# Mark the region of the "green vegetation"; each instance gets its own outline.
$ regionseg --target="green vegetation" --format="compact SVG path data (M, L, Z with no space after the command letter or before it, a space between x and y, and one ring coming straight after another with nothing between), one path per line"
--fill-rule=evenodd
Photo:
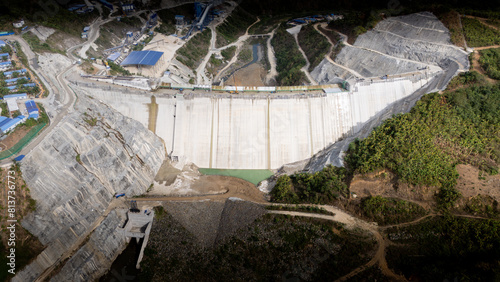
M402 200L385 198L378 196L373 197L367 197L361 201L361 206L364 216L368 217L370 220L375 221L380 225L384 225L401 223L411 221L420 217L426 214L426 210L419 205L414 203Z
M177 50L177 55L176 59L190 68L195 69L208 52L208 49L210 44L211 32L209 29L206 29L202 32L197 34L190 38L188 42L184 46Z
M198 169L202 174L207 175L218 175L229 176L239 178L247 181L256 185L263 180L268 178L273 175L273 171L262 169L263 170L251 169L246 170L242 169L219 169L203 168Z
M27 134L12 147L10 149L0 152L0 160L6 159L11 157L16 154L25 146L45 127L46 123L41 123L32 128Z
M406 277L412 277L419 281L443 281L447 279L454 279L458 281L497 281L500 276L498 265L500 258L500 222L495 220L480 220L448 216L444 217L436 217L418 224L406 227L392 228L387 231L388 238L396 245L389 245L387 252L387 257L388 266Z
M450 39L453 44L461 47L465 47L464 43L464 39L463 30L460 23L460 15L457 11L453 10L448 11L435 13L441 22L447 27L450 32Z
M248 48L243 48L238 55L238 60L242 63L244 64L249 62L252 61L253 57L253 53L251 47L251 46L246 47Z
M307 56L310 63L309 71L312 71L324 58L324 57L328 52L331 46L327 39L322 35L311 25L307 25L302 27L302 28L298 35L298 41L302 49Z
M197 244L193 235L182 226L174 217L167 213L159 219L155 219L143 262L141 264L140 281L205 281L209 280L226 281L233 281L235 277L242 281L279 281L289 279L299 280L299 277L308 281L334 281L370 259L370 253L374 248L374 242L358 232L347 230L332 222L316 219L267 214L257 219L249 225L244 227L212 246L204 248Z
M344 13L344 19L329 22L329 28L337 31L348 36L348 43L353 44L358 36L364 33L369 29L373 28L380 19L381 21L380 15L374 12L367 16L366 13L357 11L352 11Z
M336 199L348 197L349 192L346 183L346 170L343 168L336 167L329 165L319 172L313 174L307 173L301 173L290 176L286 175L280 176L277 180L276 186L274 188L271 192L271 199L273 202L292 203L307 203L324 204L331 203Z
M109 65L111 70L110 73L112 75L122 74L123 75L131 75L131 73L127 70L122 67L122 66L110 61L108 61L108 65Z
M29 32L22 35L23 39L26 40L34 52L43 53L41 52L59 53L64 55L66 53L63 51L55 48L51 46L47 43L46 42L42 43L37 36Z
M162 22L159 27L158 27L154 30L165 35L169 35L175 33L176 31L175 27L174 25Z
M129 17L124 17L120 18L120 22L124 23L125 24L133 27L138 28L142 27L143 25L141 21L138 17L134 16L127 16Z
M1 113L0 115L3 116L8 117L9 115L8 106L7 108L7 103L3 102L1 104L0 102Z
M353 173L366 173L381 168L387 168L394 172L404 181L413 185L435 186L441 188L437 199L447 207L459 196L458 191L454 190L458 174L455 168L456 163L467 163L475 165L490 173L498 173L498 162L500 158L500 119L498 112L500 105L500 87L496 86L474 86L439 95L435 93L424 96L408 114L400 114L386 121L362 141L357 140L351 144L345 158L346 164Z
M348 180L355 174L364 174L385 168L395 173L400 180L416 187L424 186L437 188L436 199L441 208L450 208L461 197L456 187L458 173L455 168L458 163L470 164L491 175L498 173L500 158L500 85L481 84L485 81L475 72L464 74L455 79L455 84L466 82L469 86L446 92L441 95L437 93L425 95L409 113L395 115L373 130L369 136L362 141L356 140L350 144L344 159L347 171L341 168L327 168L322 172L314 174L303 173L290 176L280 176L271 194L271 199L276 202L297 203L328 203L339 197L347 197L349 192L347 186ZM383 210L392 205L398 207L398 203L389 204L374 200L366 202L379 209ZM410 213L417 211L409 208Z
M221 51L221 56L226 60L230 60L234 55L237 48L236 46L232 46L230 47L225 49Z
M479 62L481 66L486 72L489 77L493 79L500 80L500 48L495 48L497 49L488 49L480 51L480 57Z
M208 72L215 76L216 75L219 68L222 64L223 63L222 60L215 58L215 56L216 55L212 54L209 60L209 63L206 68Z
M261 15L263 16L259 16L260 20L259 22L252 26L249 30L249 34L265 34L269 33L274 29L279 26L280 23L287 20L289 18L287 17L279 16L275 16Z
M462 22L467 42L470 47L476 47L496 45L500 44L500 31L490 28L485 25L478 20L470 18L462 17Z
M269 205L271 206L266 206L266 209L269 210L290 211L313 213L331 215L333 216L335 214L321 207L314 206L310 206L298 205L293 206L287 205L289 206L279 205Z
M233 11L229 17L227 17L223 23L217 26L216 30L218 35L216 43L217 47L221 47L236 41L238 37L244 34L246 30L251 24L255 22L257 18L253 15L250 14L240 7L238 5Z
M474 197L469 199L468 198L464 209L466 212L471 214L485 217L496 218L500 215L498 208L498 201L490 196L478 195Z
M448 89L453 90L460 88L464 86L481 85L485 85L486 83L484 76L475 71L471 71L469 72L461 73L453 78L449 83L448 85Z
M294 37L286 31L284 23L277 30L271 42L274 49L277 62L277 67L278 75L277 79L278 85L286 86L297 85L301 85L306 79L305 74L300 70L306 63L296 44Z

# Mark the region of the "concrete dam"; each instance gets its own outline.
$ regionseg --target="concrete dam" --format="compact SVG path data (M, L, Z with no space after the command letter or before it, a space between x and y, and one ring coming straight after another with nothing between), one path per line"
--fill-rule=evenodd
M420 89L418 98L425 93L443 89L454 75L469 68L468 52L451 44L449 31L433 14L425 12L390 18L380 22L375 28L359 36L353 45L346 43L334 61L325 58L310 74L319 84L332 84L347 80L351 86L348 92L330 93L310 92L293 94L273 93L265 94L261 93L232 95L213 92L193 92L185 91L184 95L161 92L151 93L88 83L78 83L86 91L127 116L139 121L164 140L167 152L181 161L191 162L202 168L243 169L277 169L283 165L307 159L345 137L356 135L368 121L393 109L402 101ZM390 79L379 79L387 74Z
M138 93L130 91L124 92L119 90L83 87L88 93L113 107L123 114L139 121L163 139L169 154L193 163L200 167L213 168L248 169L276 169L285 164L309 158L329 145L350 134L357 132L366 121L392 103L408 96L426 84L434 76L417 75L413 77L373 82L363 82L355 84L350 92L305 94L247 94L233 95L210 93L188 93L174 95L154 94L154 107L151 106L153 94ZM151 108L155 108L153 116L148 113Z

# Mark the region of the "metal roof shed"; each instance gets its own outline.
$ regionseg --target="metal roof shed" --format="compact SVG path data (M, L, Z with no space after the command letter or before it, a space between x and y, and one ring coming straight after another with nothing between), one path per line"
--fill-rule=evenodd
M107 57L108 62L109 61L115 62L120 56L122 54L119 52L115 52L111 54Z
M20 109L19 108L17 104L16 99L8 99L6 100L9 111L10 112L16 111Z
M14 94L6 95L2 98L6 100L10 98L21 99L25 99L27 98L27 94L25 93L17 93L19 94Z
M162 56L163 52L156 51L152 51L148 50L150 51L132 51L127 58L125 58L121 64L122 66L131 65L147 65L151 66L155 65Z

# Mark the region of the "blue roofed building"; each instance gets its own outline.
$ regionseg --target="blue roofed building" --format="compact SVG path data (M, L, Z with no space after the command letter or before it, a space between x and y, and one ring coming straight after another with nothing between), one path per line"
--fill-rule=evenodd
M0 56L1 59L7 61L5 60L10 60L10 56L9 53L1 53Z
M36 85L36 83L27 83L22 85L25 87L35 87Z
M0 40L0 47L2 47L6 46L6 42L2 40Z
M6 95L2 98L5 100L10 99L16 99L14 100L21 99L27 99L27 94L25 93L20 93L16 94L12 94Z
M121 53L119 52L115 52L111 54L107 57L108 62L109 61L114 62L121 56Z
M27 117L22 115L20 115L13 119L8 118L2 122L0 122L0 129L1 133L5 134L13 129L19 124L23 122L27 119Z
M8 86L16 84L18 80L22 79L26 79L26 77L22 76L23 77L19 77L10 79L6 79L5 81Z
M13 91L17 89L17 85L12 85L14 86L7 86L6 88L10 90L11 91Z
M133 70L130 72L142 73L142 70L146 70L150 76L162 75L162 71L161 71L164 66L165 62L163 52L148 50L145 51L133 51L121 62L121 66L128 67L136 67L137 71Z
M0 71L4 71L8 70L12 68L12 63L11 61L8 61L4 62L0 62Z
M39 110L36 104L33 100L28 100L30 101L26 101L25 104L29 117L27 118L31 118L38 119L39 115Z
M7 78L11 78L12 77L14 73L16 73L20 75L22 75L26 73L27 71L26 69L22 69L20 70L16 70L12 71L4 72L4 76Z

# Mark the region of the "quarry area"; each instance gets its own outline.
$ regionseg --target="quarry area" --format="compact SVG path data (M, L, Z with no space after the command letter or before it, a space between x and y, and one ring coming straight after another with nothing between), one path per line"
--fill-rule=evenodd
M13 61L1 75L1 82L14 72L17 79L29 79L34 84L13 83L29 93L2 93L10 120L19 116L11 106L30 117L36 112L37 121L25 118L9 130L1 128L0 157L1 175L9 187L16 186L20 203L14 217L4 202L0 216L16 219L18 257L14 261L15 272L1 277L11 281L143 281L221 280L256 280L401 281L430 278L404 263L406 254L419 261L418 244L427 228L445 228L451 214L462 220L497 220L500 182L495 145L498 128L477 120L480 134L491 131L492 139L484 141L469 128L432 131L429 144L408 133L409 145L392 142L365 146L362 140L388 135L398 139L395 126L385 125L386 120L404 120L407 113L417 115L408 127L419 128L421 115L442 114L436 119L429 118L429 131L443 125L430 124L452 115L441 108L451 109L453 105L465 105L467 94L448 95L450 88L460 91L480 80L480 87L498 87L498 79L471 77L473 69L481 68L481 76L489 74L478 52L491 49L498 44L469 47L471 23L455 34L463 16L426 11L406 13L372 12L375 21L361 32L349 22L361 18L348 9L297 16L259 14L257 7L272 10L273 4L259 4L252 8L247 1L109 1L100 0L60 5L61 15L75 20L54 24L14 21L15 32L0 34L15 50L3 49ZM451 175L439 163L431 181L419 183L410 177L420 169L402 173L397 169L409 162L397 151L394 163L377 149L380 144L407 148L436 146L450 154L440 159L455 159ZM499 22L469 18L485 24L500 36ZM425 167L435 162L427 156L414 162ZM480 116L489 121L496 117L467 112L471 120ZM7 229L3 225L2 244L7 249ZM463 124L458 117L444 125ZM454 199L453 204L441 204L444 197ZM12 185L9 174L20 176ZM10 187L1 193L7 200ZM10 94L20 95L9 103ZM370 152L356 154L361 147Z

